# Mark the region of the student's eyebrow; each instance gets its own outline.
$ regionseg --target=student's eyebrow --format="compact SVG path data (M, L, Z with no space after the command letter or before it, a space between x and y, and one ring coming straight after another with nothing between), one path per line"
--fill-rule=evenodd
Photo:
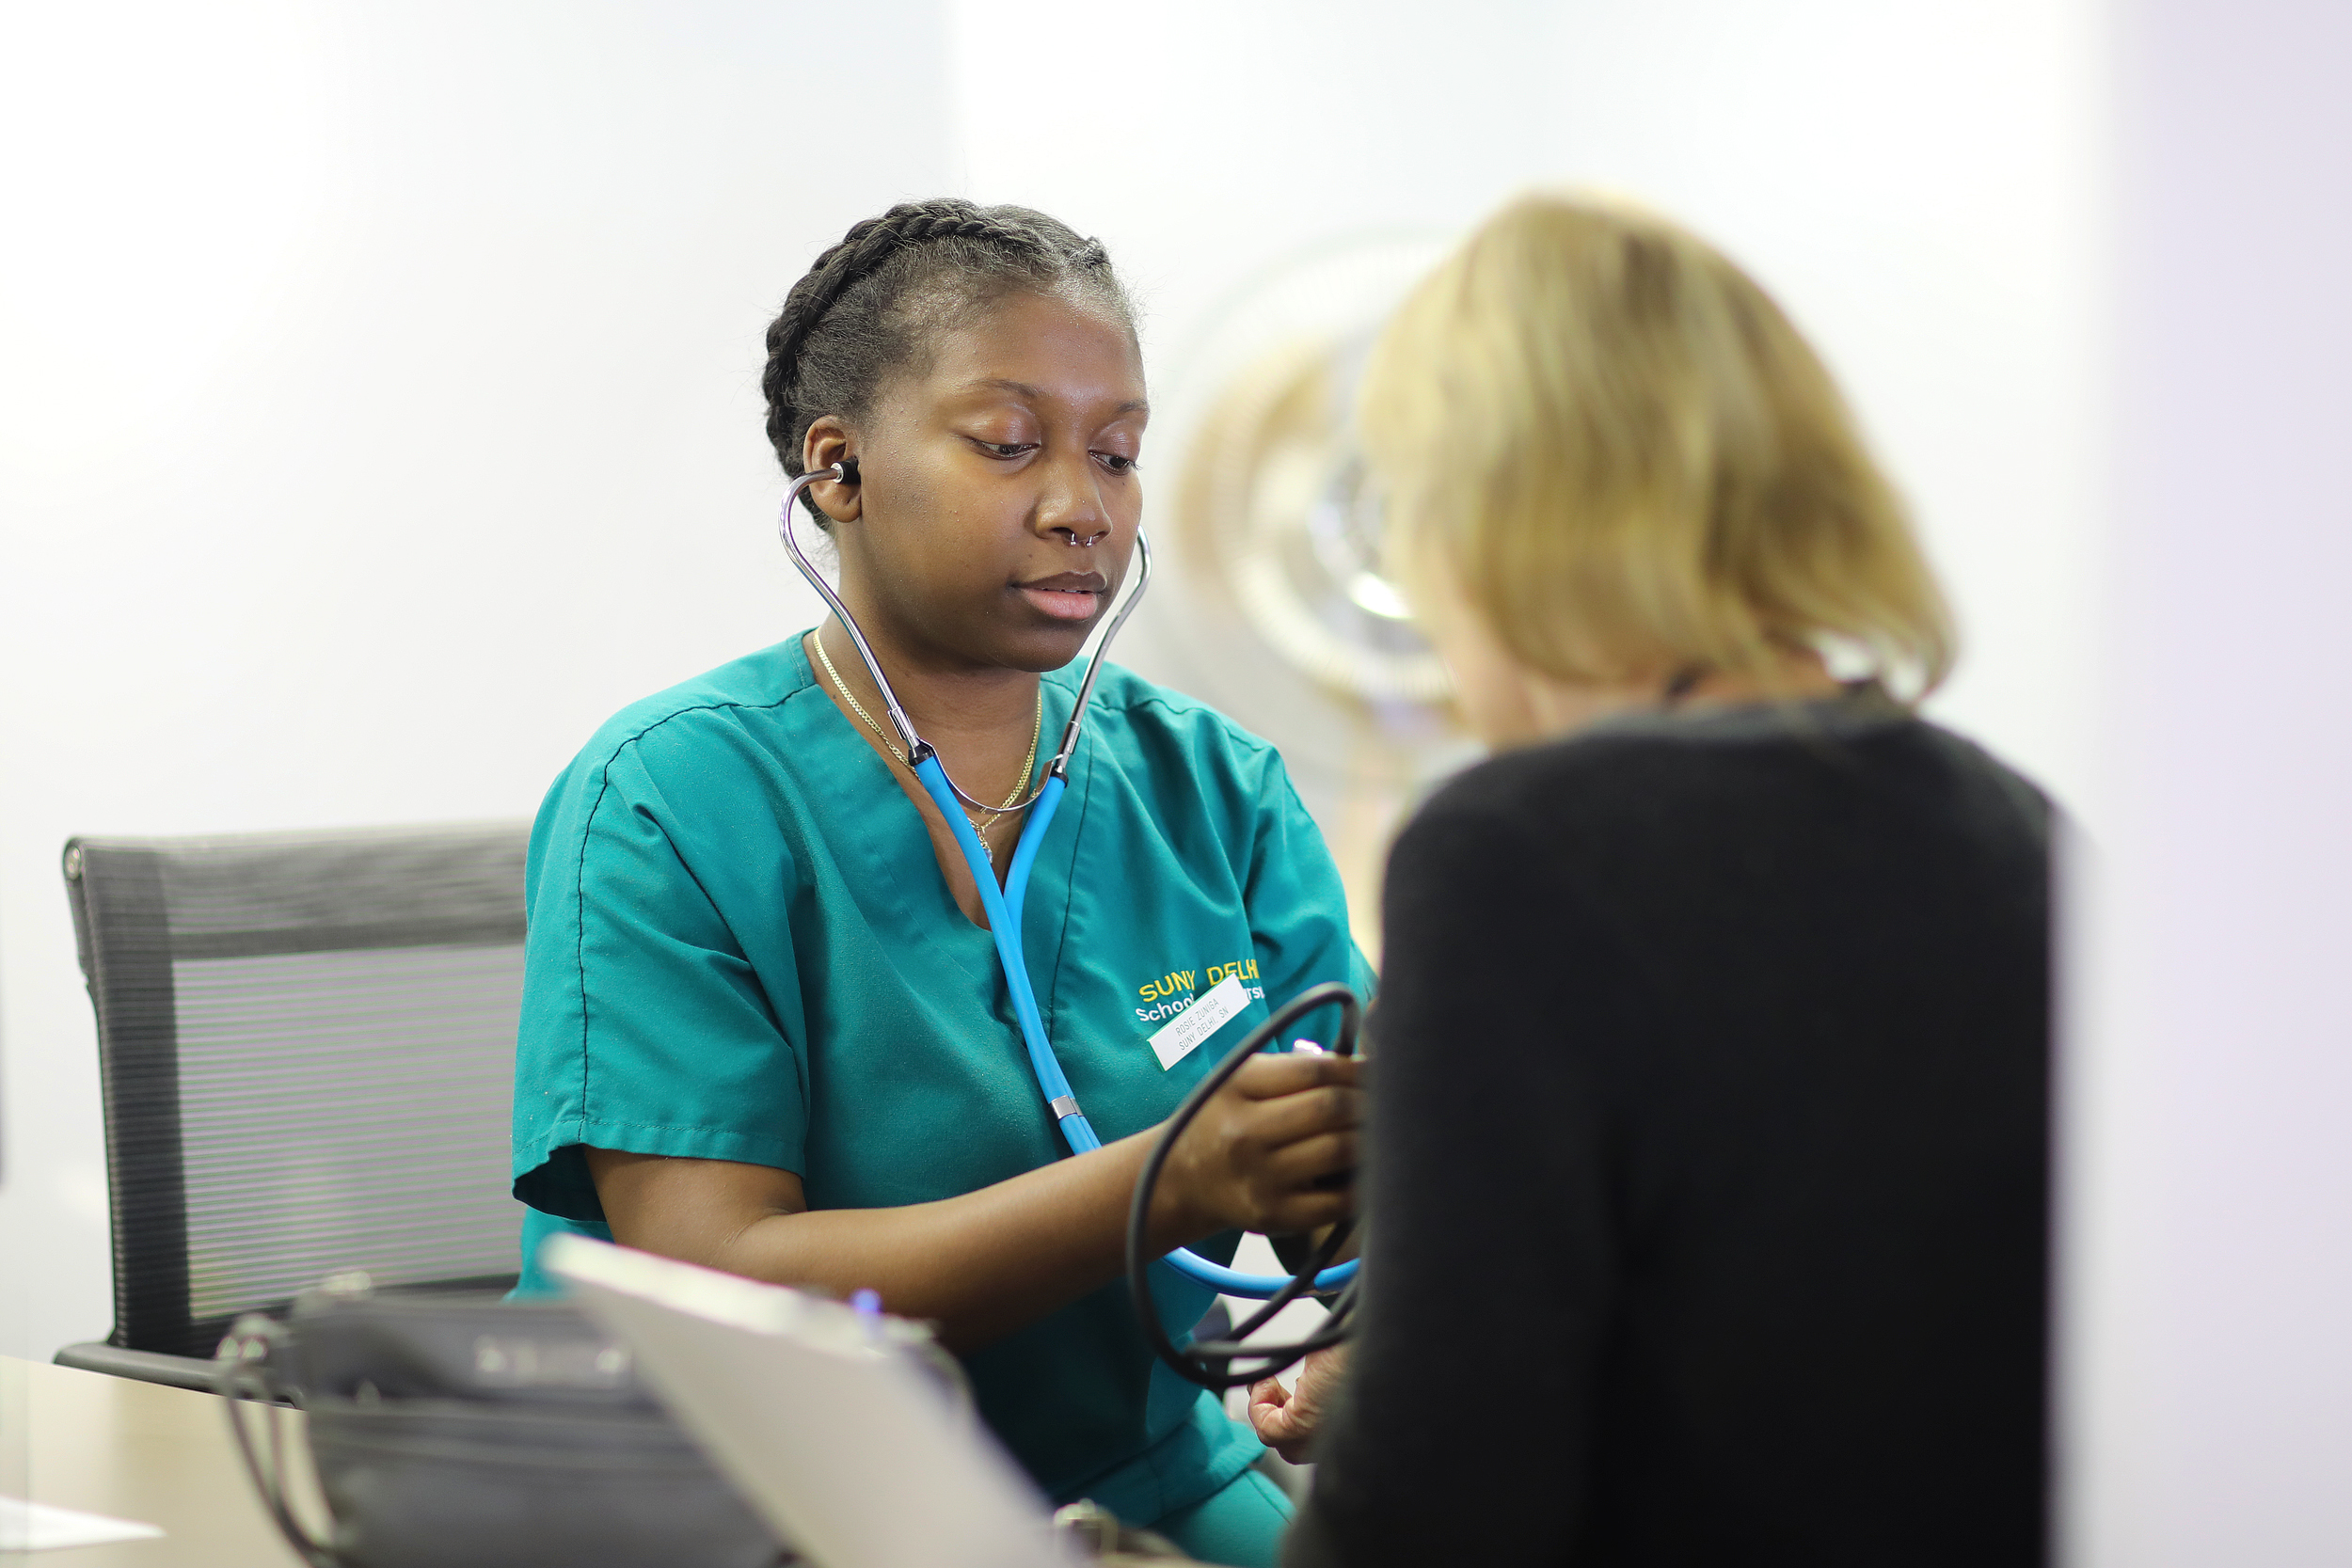
M1031 399L1042 399L1046 395L1041 388L1008 378L985 378L972 384L975 389L991 389L1008 391ZM1120 403L1114 410L1114 414L1120 415L1136 412L1149 412L1148 402L1140 398Z

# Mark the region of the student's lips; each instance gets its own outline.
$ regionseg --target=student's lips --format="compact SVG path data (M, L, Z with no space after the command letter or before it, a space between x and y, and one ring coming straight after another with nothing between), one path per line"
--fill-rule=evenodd
M1096 613L1104 586L1099 578L1081 578L1073 573L1018 586L1018 591L1026 601L1045 614L1061 620L1079 621L1089 619Z

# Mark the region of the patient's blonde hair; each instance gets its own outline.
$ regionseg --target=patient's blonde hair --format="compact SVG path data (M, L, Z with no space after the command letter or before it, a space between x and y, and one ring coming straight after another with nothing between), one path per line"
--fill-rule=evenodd
M1718 251L1669 221L1612 200L1539 194L1516 201L1484 226L1409 297L1374 348L1359 411L1373 469L1389 493L1391 555L1408 575L1433 553L1505 650L1526 667L1561 680L1614 682L1701 669L1746 673L1771 686L1791 646L1860 648L1910 693L1924 694L1947 673L1954 648L1947 610L1890 486L1873 463L1827 370L1770 297Z

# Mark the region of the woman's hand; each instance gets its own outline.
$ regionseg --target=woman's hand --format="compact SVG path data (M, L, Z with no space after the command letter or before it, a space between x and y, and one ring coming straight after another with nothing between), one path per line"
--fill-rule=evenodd
M1353 1212L1354 1196L1344 1179L1357 1164L1361 1101L1359 1060L1327 1054L1286 1053L1255 1056L1208 1101L1171 1149L1156 1195L1167 1231L1185 1242L1230 1227L1279 1234L1307 1231L1345 1218Z
M1308 1463L1316 1432L1343 1376L1346 1364L1345 1345L1311 1353L1302 1363L1295 1389L1287 1387L1277 1377L1269 1377L1250 1386L1248 1415L1258 1438L1293 1465Z

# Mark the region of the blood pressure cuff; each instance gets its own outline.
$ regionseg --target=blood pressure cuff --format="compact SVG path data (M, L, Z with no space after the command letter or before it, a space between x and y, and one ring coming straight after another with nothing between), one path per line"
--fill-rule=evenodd
M376 1291L347 1276L298 1299L287 1323L255 1315L240 1321L225 1344L216 1383L265 1506L302 1559L316 1568L542 1568L594 1563L602 1568L765 1568L796 1560L640 1383L628 1352L565 1303ZM287 1422L276 1401L304 1411L310 1451L332 1524L323 1538L288 1500L281 1437Z

